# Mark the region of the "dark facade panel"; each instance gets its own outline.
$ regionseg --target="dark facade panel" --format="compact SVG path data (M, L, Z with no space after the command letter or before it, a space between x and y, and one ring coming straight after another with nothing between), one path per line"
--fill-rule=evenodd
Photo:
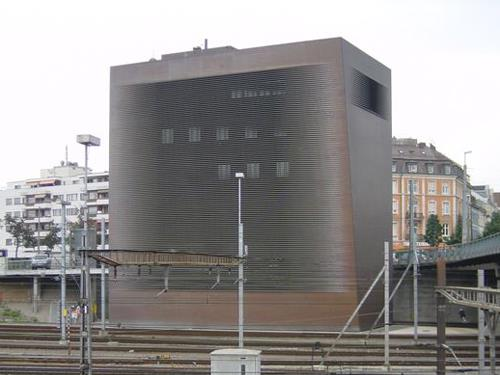
M379 267L382 256L374 250L375 244L382 250L380 239L390 228L390 221L366 226L374 217L365 218L353 198L353 191L365 200L366 191L352 190L353 180L368 175L379 185L378 169L390 166L390 108L381 116L369 115L348 123L349 103L346 96L345 69L339 39L300 44L239 51L223 51L225 58L213 53L186 59L186 72L172 59L150 65L155 74L147 72L148 66L130 66L130 79L126 76L127 67L120 67L112 74L110 136L111 141L110 182L111 247L123 249L172 249L210 254L237 255L237 183L233 173L244 172L246 177L243 183L243 220L249 253L246 269L246 298L253 303L247 307L248 324L254 327L279 326L286 328L332 328L342 325L347 311L353 309L360 297L359 281ZM237 274L224 275L216 292L209 291L214 276L186 269L172 271L170 284L180 299L176 303L171 294L165 297L169 302L153 300L140 291L161 287L161 270L153 270L151 277L139 279L126 272L112 288L110 313L122 321L166 321L183 324L229 326L235 321L234 280ZM371 126L375 116L383 128L374 139L374 147L389 143L387 161L384 153L375 154L376 160L364 160L374 155L362 151L358 166L354 148L363 144L363 126ZM193 303L199 314L190 310L184 292L219 299L221 304L203 306ZM370 192L371 198L390 207L390 182L385 189ZM124 301L127 296L141 299L146 307L140 313ZM215 60L228 69L212 76ZM190 65L193 59L202 59L206 72ZM369 230L365 237L356 234L356 224ZM169 310L168 318L161 316L164 308ZM326 54L321 50L325 45L331 48ZM377 297L373 306L378 307L381 300ZM248 65L254 66L254 71L245 71ZM382 225L384 234L375 233ZM175 75L183 79L168 79Z

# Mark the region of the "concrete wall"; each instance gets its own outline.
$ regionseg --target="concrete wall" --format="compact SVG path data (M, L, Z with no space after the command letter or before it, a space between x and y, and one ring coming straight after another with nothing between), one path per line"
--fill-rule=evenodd
M419 322L432 324L436 323L436 297L434 292L436 285L436 269L428 270L422 269L418 280L419 310L418 308ZM411 269L394 298L393 305L393 318L395 323L413 323L413 284L412 271ZM472 287L477 286L477 271L467 271L447 269L447 285L454 286ZM447 304L447 323L463 323L459 316L458 310L462 307L452 304ZM468 322L473 323L477 323L477 310L475 309L464 307ZM393 286L398 281L401 275L402 271L396 271L393 275Z
M52 279L44 278L39 278L39 282L38 286L40 294L36 304L33 302L34 291L32 278L4 278L0 280L0 302L3 307L7 307L14 310L18 310L29 320L35 320L39 322L57 322L59 318L60 290L60 286L59 282ZM78 300L78 290L72 281L68 278L67 285L67 305L76 304ZM34 311L35 305L37 309Z

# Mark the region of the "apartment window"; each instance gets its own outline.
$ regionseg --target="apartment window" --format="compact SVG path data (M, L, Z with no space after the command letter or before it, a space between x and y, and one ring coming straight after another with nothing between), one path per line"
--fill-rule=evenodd
M250 178L259 178L260 176L260 164L258 163L248 163L247 166L247 177Z
M20 197L16 197L15 199L14 197L14 203L15 205L19 205L23 202L22 201Z
M221 180L225 180L230 178L231 176L231 166L228 164L221 164L223 165L218 165L218 179Z
M86 197L85 193L80 193L80 199L81 201L85 201L86 199Z
M451 174L451 166L449 165L444 165L444 174L449 175Z
M245 127L245 138L248 139L254 139L258 138L258 133L256 129L251 128L247 127L246 129Z
M407 187L408 195L409 193L410 195L412 186L413 186L413 193L418 193L418 184L416 180L408 180L408 185Z
M96 191L91 191L93 192L89 192L89 200L94 200L98 199L98 195Z
M417 167L417 163L407 163L407 169L408 173L417 173L418 169Z
M72 194L67 194L66 196L66 200L69 201L77 201L78 199L78 194L76 193Z
M55 216L61 216L62 212L62 210L60 209L53 209L52 211L52 215Z
M189 142L200 142L201 138L201 129L198 127L190 127L189 130Z
M13 217L16 218L20 218L21 216L21 212L19 211L14 211L13 213Z
M174 129L168 128L170 129L162 129L161 138L162 144L170 144L174 143Z
M443 183L442 186L442 194L445 195L449 195L449 187L448 183Z
M393 240L397 240L398 238L398 223L397 221L393 221L392 230L392 232Z
M69 215L78 215L78 208L72 207L66 209L66 214Z
M437 213L436 208L436 201L431 200L430 202L429 200L428 207L428 213L431 214L435 214Z
M398 184L397 180L392 180L392 188L393 194L398 193Z
M436 182L434 181L428 181L428 193L431 194L435 194L436 192Z
M450 213L450 203L447 201L443 201L442 206L442 214L445 215L449 215Z
M5 240L5 246L12 246L12 240L13 239L9 238Z
M12 198L6 198L6 205L12 205Z
M396 162L393 162L392 165L392 171L393 173L397 171L397 166Z
M229 128L225 127L217 127L216 132L216 139L217 141L221 141L228 140L229 138Z
M445 223L443 223L442 226L442 235L445 237L449 237L449 224Z
M287 161L283 161L281 162L277 162L276 165L276 176L279 177L288 177L289 173L289 162Z
M392 204L392 212L393 214L397 214L399 209L399 202L395 199L393 199Z
M54 194L53 196L52 194L52 199L53 201L57 201L64 200L64 195L58 195Z
M432 174L434 173L434 165L432 164L428 164L426 165L427 171L427 173Z
M89 206L88 210L89 214L90 215L95 216L97 214L98 208L97 206Z

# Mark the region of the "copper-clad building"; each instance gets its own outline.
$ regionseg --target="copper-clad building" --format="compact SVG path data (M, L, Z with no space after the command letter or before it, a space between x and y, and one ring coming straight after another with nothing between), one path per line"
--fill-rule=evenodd
M173 250L237 256L237 183L234 172L244 172L243 207L244 238L249 252L245 270L245 325L250 328L309 329L335 329L343 325L383 265L383 241L391 239L391 78L389 69L341 38L238 50L230 47L191 51L163 56L161 60L115 67L111 69L110 148L110 247L114 249ZM132 269L110 286L110 315L112 320L126 322L167 323L180 326L235 327L237 320L236 271L223 273L221 284L211 290L215 271L178 269L171 272L169 292L155 298L163 283L159 269L139 278ZM382 304L381 286L364 307L354 327L363 329L372 322Z

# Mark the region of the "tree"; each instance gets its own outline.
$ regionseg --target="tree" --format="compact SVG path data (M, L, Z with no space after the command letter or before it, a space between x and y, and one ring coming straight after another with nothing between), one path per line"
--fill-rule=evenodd
M23 241L22 243L25 248L34 248L38 243L37 238L35 238L35 236L34 232L29 226L25 225L24 224L23 233Z
M487 224L483 232L483 237L485 237L500 232L500 212L494 212L492 215L491 219Z
M449 245L458 244L462 243L462 217L459 215L457 219L457 223L455 231L453 234L446 242Z
M41 240L41 245L46 246L48 249L53 250L55 246L61 242L61 238L59 236L60 228L56 226L52 223L49 230L48 234L42 239Z
M431 214L427 220L425 236L424 237L425 241L431 246L435 246L442 242L442 226L439 221L439 219L436 214Z
M16 246L15 255L16 259L18 256L18 250L20 246L28 247L28 248L36 246L36 242L33 231L27 226L22 218L14 218L7 214L4 219L6 231L10 234L14 241L14 245Z

